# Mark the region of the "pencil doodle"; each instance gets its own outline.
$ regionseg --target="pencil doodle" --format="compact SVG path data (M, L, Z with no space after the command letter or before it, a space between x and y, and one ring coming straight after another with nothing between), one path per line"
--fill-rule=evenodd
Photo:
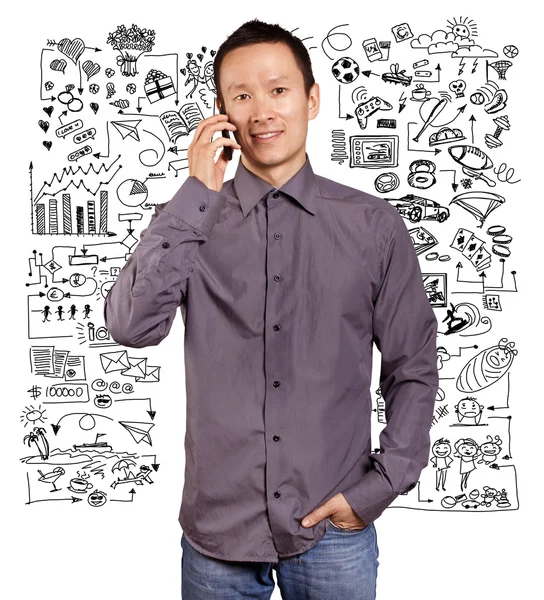
M450 81L449 88L450 90L455 93L456 98L463 98L465 97L466 83L464 80L459 79L451 82Z
M155 33L153 30L141 29L134 23L128 30L125 25L118 25L116 30L108 34L107 44L111 44L112 48L120 52L116 58L117 66L119 66L122 75L128 77L137 75L137 59L145 52L149 52L153 47L155 43Z
M396 127L396 119L377 119L377 128L382 128L395 129Z
M410 172L407 179L408 184L412 187L419 189L426 189L432 186L436 183L436 178L434 174L436 170L436 164L429 160L423 159L419 159L412 162L409 166ZM445 213L441 213L446 219L450 212Z
M398 165L398 136L363 136L357 135L350 137L350 146L351 154L350 167L374 168L395 167Z
M454 197L450 203L458 205L474 216L480 222L477 227L481 228L489 214L505 202L505 198L493 192L479 191L468 191L460 194ZM478 207L482 204L482 208Z
M469 302L463 302L456 305L450 302L451 308L447 310L446 317L441 321L447 323L447 330L439 333L446 335L450 335L458 332L462 337L469 336L479 335L487 333L492 328L491 320L489 317L481 315L480 311L476 305ZM483 330L479 331L480 325L486 326Z
M494 119L493 120L497 127L494 133L485 135L485 141L488 148L496 148L502 146L502 141L498 139L503 130L509 131L510 125L507 115L503 115Z
M505 77L507 71L513 64L511 61L501 60L488 64L499 74L499 79L506 80L506 75ZM483 54L483 56L497 56L495 52L490 54ZM488 50L484 52L489 52Z
M147 75L144 84L144 91L150 103L154 103L176 93L173 82L171 77L166 75L160 71L152 68Z
M405 41L413 37L409 24L405 23L401 23L403 24L396 25L391 28L393 34L396 42L400 42Z
M456 384L457 389L464 392L473 392L481 390L493 384L507 373L513 363L514 357L519 353L514 348L515 342L508 342L507 338L501 338L498 345L485 349L469 361L463 368L457 379Z
M331 71L337 81L341 83L348 84L352 83L358 78L360 71L358 63L350 57L345 56L339 59L335 62L331 68Z
M449 247L457 250L471 262L478 271L485 269L490 265L491 259L490 253L484 248L485 240L480 239L470 230L463 228L459 228L456 233Z
M184 87L192 83L194 84L192 89L187 93L186 98L192 98L194 92L200 84L205 84L207 89L216 94L213 78L213 62L212 60L215 55L215 50L210 50L210 59L203 64L204 56L207 50L207 47L201 47L201 53L196 54L199 60L200 66L193 58L193 53L187 53L188 62L185 67L181 68L180 71L184 76L187 74L187 78L184 83Z
M376 190L382 194L391 192L395 190L399 187L400 183L400 179L395 172L387 172L379 175L375 180L374 184Z
M405 75L405 69L399 70L399 63L395 63L390 66L390 72L382 74L382 80L385 82L392 83L396 85L399 84L406 86L409 86L412 80L412 76Z
M443 307L447 306L447 275L444 273L423 273L423 280L426 293L431 306L436 307Z
M364 50L367 58L371 62L378 60L386 60L382 52L382 48L378 44L377 40L374 38L370 38L363 41L362 44Z
M477 30L477 26L472 20L467 17L463 20L462 17L458 20L448 21L449 28L454 35L466 38L470 38L477 37L478 34Z
M358 105L355 111L358 122L361 129L365 129L367 124L368 117L369 117L379 110L380 111L388 111L393 109L393 106L386 101L378 97L373 97Z
M352 40L348 33L340 32L330 33L341 27L348 27L348 24L343 24L341 25L337 25L330 29L326 35L325 35L321 44L321 47L325 56L330 60L334 60L327 52L325 48L325 44L335 51L342 52L348 49L352 46ZM334 38L342 38L346 40L345 46L341 47L335 47L331 40L334 40Z
M449 209L442 206L436 201L411 194L408 194L398 199L384 198L393 204L401 216L405 217L412 223L416 223L422 220L435 220L442 224L450 215Z
M499 167L493 169L493 171L497 176L497 180L503 183L506 182L510 184L515 184L522 180L519 179L515 181L510 181L514 175L514 169L507 167L506 163L502 163ZM504 176L501 175L505 172Z
M431 91L425 88L423 83L417 83L412 92L411 101L421 102L427 99L427 97L431 95Z

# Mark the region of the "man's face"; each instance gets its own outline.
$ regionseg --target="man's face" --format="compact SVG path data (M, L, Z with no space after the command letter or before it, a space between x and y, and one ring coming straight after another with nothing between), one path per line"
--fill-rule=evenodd
M309 99L305 94L303 77L288 46L281 43L260 43L232 50L225 56L220 69L220 86L229 120L237 127L234 137L241 146L245 165L258 173L273 168L295 164L300 168L305 162L305 146L309 119L315 118L319 111L319 84L312 86ZM253 137L257 132L281 131L278 136L263 140ZM274 82L268 79L277 77L283 78Z

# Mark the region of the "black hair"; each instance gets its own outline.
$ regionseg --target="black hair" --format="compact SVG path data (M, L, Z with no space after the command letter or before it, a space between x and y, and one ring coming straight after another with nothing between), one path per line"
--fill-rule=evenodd
M244 23L221 44L214 58L214 83L219 101L224 104L223 98L219 84L219 75L222 62L226 54L234 49L260 43L283 43L291 50L297 65L303 76L306 97L309 98L310 89L315 83L309 53L301 40L277 24L271 24L263 22L257 19L253 19Z

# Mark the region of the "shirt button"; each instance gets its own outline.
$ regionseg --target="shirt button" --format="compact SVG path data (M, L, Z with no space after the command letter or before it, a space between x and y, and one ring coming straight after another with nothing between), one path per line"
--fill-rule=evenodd
M205 205L201 205L199 208L200 211L202 212L206 211L207 207Z
M277 240L281 238L282 237L281 233L275 233L274 236L275 239Z
M169 242L163 242L162 247L165 248L169 248L170 245Z
M281 280L281 276L277 275L275 275L274 278L275 281L277 282Z
M277 324L273 326L273 328L275 331L279 331L280 330L280 326L281 325Z
M273 194L273 198L277 198L279 197L279 193L277 192L276 192Z
M275 491L277 492L274 492L274 496L277 498L278 498L282 495L281 494L279 491Z
M278 435L274 435L273 438L273 440L276 442L280 440L278 439L280 439Z
M275 387L279 387L281 385L280 381L277 381L277 380L273 382L273 386Z

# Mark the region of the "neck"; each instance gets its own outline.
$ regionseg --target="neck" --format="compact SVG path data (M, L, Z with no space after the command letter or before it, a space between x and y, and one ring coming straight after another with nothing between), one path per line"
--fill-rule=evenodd
M287 164L279 164L272 167L261 167L248 162L242 153L240 159L244 167L255 175L275 188L279 188L296 174L302 168L306 161L306 151L303 147L301 154Z

